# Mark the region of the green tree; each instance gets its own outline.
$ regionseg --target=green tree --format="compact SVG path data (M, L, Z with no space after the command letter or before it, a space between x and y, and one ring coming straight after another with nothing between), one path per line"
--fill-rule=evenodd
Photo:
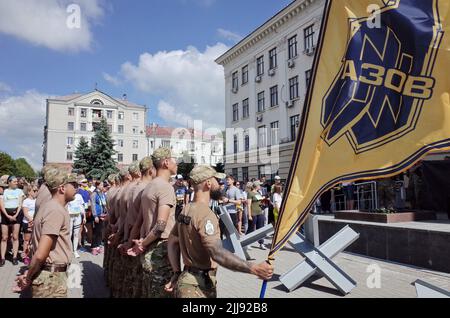
M13 175L17 174L17 171L15 163L11 156L4 152L0 152L0 176L3 175Z
M91 170L86 174L90 177L98 179L103 180L110 174L119 172L115 164L117 164L113 157L117 153L114 149L114 143L109 132L106 119L104 117L99 124L94 125L95 134L92 140L91 152L92 156L92 161Z
M19 176L25 177L27 180L31 180L37 177L35 172L28 162L23 158L15 159L16 173Z
M75 159L73 167L73 172L80 174L84 174L87 175L90 171L92 167L92 160L93 162L91 150L87 141L84 137L82 137L75 151L74 156L75 154Z

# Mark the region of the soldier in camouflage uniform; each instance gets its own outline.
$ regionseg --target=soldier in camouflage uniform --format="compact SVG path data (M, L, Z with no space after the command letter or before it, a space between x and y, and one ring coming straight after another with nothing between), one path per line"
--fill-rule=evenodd
M63 298L67 297L67 270L73 257L72 247L69 228L69 215L65 207L68 203L74 199L78 185L78 181L75 175L66 173L57 169L51 169L47 171L45 178L49 189L52 195L52 199L46 202L40 207L39 214L35 216L32 239L32 259L28 270L22 275L17 278L18 288L23 291L31 286L33 298Z
M103 262L104 274L105 281L108 287L110 282L108 280L109 266L110 249L108 244L109 230L109 220L110 216L113 212L111 203L115 195L119 188L117 182L116 184L116 179L117 175L113 174L108 176L108 181L111 186L107 193L107 205L108 215L105 221L105 230L104 234L105 236L103 239L105 249Z
M122 244L121 249L125 253L134 245L133 240L138 240L140 237L140 229L142 225L142 217L139 213L140 211L141 197L144 189L152 180L156 174L151 157L145 157L140 161L139 166L141 173L141 179L133 190L132 196L128 204L128 209L124 239L126 243ZM122 290L122 297L134 298L138 298L141 296L142 284L142 268L140 258L136 257L128 256Z
M258 264L253 264L243 260L223 248L221 243L218 217L209 207L210 200L219 200L222 196L218 180L225 178L225 174L217 173L213 168L206 166L198 166L192 170L190 175L195 191L194 202L187 205L177 219L177 223L171 232L168 243L169 258L174 274L165 287L166 292L174 292L176 298L216 298L216 275L218 263L232 270L253 274L262 279L270 279L273 273L273 267L265 262ZM179 251L181 251L185 268L181 273L180 255Z
M166 282L172 275L167 253L167 241L170 233L175 223L175 213L176 199L174 190L169 181L172 175L177 174L177 164L171 153L170 149L164 148L158 148L152 156L153 163L157 171L157 176L144 188L141 198L140 213L142 216L141 240L134 240L134 246L128 251L129 255L135 256L139 256L141 260L143 273L142 284L142 297L147 298L160 298L171 296L163 290Z

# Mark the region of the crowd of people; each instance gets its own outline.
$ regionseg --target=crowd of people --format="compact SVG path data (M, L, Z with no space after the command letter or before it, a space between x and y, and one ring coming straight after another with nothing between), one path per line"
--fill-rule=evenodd
M8 186L0 202L2 213L2 263L7 249L7 242L12 239L12 261L17 264L19 246L18 233L22 227L22 260L27 266L28 270L17 278L16 291L21 292L31 287L33 297L67 297L67 270L73 258L79 257L79 253L89 247L91 254L104 253L103 264L106 283L110 289L112 297L158 298L163 297L216 297L216 273L218 265L237 271L252 274L262 279L270 279L273 273L273 266L264 261L258 264L241 259L222 247L219 217L210 209L213 201L225 205L240 232L249 232L264 225L270 214L275 221L277 212L269 212L279 206L282 189L279 180L272 188L262 179L247 184L247 188L241 190L233 176L226 176L207 166L196 166L186 179L177 174L177 164L169 149L159 148L151 157L147 157L103 181L97 180L88 181L83 175L70 174L55 167L43 167L44 182L40 187L33 183L24 191L17 186L19 180L12 176L7 179ZM27 223L21 226L25 218Z

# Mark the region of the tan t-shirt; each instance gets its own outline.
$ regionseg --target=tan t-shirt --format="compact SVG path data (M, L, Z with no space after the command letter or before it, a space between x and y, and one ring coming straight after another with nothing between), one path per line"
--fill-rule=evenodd
M135 223L138 217L141 199L141 194L142 196L143 191L148 184L150 182L143 182L141 181L133 187L130 200L128 202L128 211L126 219L126 223L128 227L132 227Z
M175 224L175 213L176 199L174 190L170 183L159 176L147 185L142 194L141 199L140 213L142 213L143 221L141 229L141 237L145 239L156 224L158 209L161 206L167 205L171 207L169 216L165 230L160 237L163 239L167 239Z
M114 209L114 204L115 196L117 192L120 189L117 187L113 187L108 191L106 195L107 199L107 205L109 213L112 213Z
M39 214L35 215L32 238L32 245L33 255L37 248L42 235L49 235L57 237L56 243L52 248L46 262L53 264L70 264L73 256L72 247L69 229L69 221L70 219L68 211L55 200L51 200L41 205Z
M47 184L42 184L38 191L35 204L35 213L36 215L38 211L41 206L52 199L52 197L51 193L46 185Z
M219 222L217 217L207 204L199 203L191 203L186 206L182 212L179 221L184 215L184 220L187 224L181 221L177 222L172 232L173 235L179 238L181 252L183 259L183 263L187 266L195 267L204 270L217 268L218 265L212 260L208 252L207 247L216 244L220 241L220 235Z

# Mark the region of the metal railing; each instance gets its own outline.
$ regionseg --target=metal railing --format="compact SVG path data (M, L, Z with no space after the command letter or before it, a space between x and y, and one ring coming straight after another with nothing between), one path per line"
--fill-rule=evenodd
M356 183L354 185L355 189L354 196L356 199L354 203L354 209L362 211L373 211L378 209L378 201L377 186L377 182L373 181L368 182ZM348 204L348 200L347 196L343 193L336 194L336 190L333 190L331 206L331 211L340 211L347 210Z

